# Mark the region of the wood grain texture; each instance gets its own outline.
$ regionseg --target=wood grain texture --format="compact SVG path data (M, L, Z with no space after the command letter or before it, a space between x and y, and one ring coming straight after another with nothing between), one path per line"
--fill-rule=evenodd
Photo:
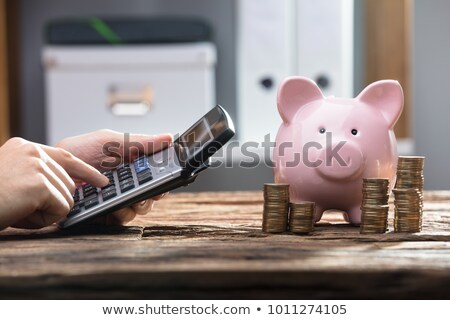
M9 138L9 132L8 91L8 78L7 73L8 69L7 58L7 49L6 26L6 5L5 0L0 0L0 145Z
M450 192L425 193L424 231L416 234L408 234L389 232L382 235L361 235L358 228L344 223L340 213L327 213L312 235L305 236L289 234L274 235L261 233L262 192L235 192L231 193L183 193L171 194L159 202L148 215L135 220L132 226L123 227L87 226L69 231L61 231L54 227L34 231L10 229L0 232L0 298L137 298L141 299L200 298L208 299L221 298L317 298L450 298Z

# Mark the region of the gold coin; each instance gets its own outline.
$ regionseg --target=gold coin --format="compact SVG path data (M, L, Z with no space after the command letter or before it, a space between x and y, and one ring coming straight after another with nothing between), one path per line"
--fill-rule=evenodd
M262 231L270 233L281 233L287 231L289 207L289 185L284 183L265 183L263 189L264 203L263 212Z
M302 201L304 202L292 203L289 204L290 209L289 226L289 230L294 233L311 233L314 229L314 224L315 202Z

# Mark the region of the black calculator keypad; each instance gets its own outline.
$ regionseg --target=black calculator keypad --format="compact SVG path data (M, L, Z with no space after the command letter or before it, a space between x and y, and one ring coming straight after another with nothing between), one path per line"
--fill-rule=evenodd
M130 190L134 188L134 182L132 174L132 170L128 164L118 168L117 173L119 181L119 185L121 192L125 192Z
M159 171L153 172L146 155L135 160L130 164L125 164L117 168L117 170L109 170L102 173L109 179L109 184L101 188L97 188L89 184L86 184L76 190L73 196L75 204L67 216L70 217L97 205L102 201L104 202L114 198L125 192L129 191L135 188L136 184L141 185L150 181L153 180L155 173L157 175Z

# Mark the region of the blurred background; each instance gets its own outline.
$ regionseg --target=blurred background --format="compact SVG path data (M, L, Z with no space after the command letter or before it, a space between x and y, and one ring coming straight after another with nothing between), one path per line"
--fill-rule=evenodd
M399 143L400 154L426 155L425 189L449 189L450 127L450 39L447 34L450 29L450 2L443 0L153 0L0 0L0 142L12 136L20 136L36 142L54 144L63 137L103 128L132 132L153 133L182 131L217 103L224 106L235 121L238 141L264 141L264 136L270 133L272 142L281 121L276 110L276 89L284 77L291 75L303 75L316 81L326 95L354 97L370 82L387 78L399 80L405 92L405 110L395 129ZM222 167L208 170L184 191L205 190L242 190L261 189L262 184L272 180L272 170L263 164L254 169ZM233 153L233 161L239 161L242 157L237 148Z

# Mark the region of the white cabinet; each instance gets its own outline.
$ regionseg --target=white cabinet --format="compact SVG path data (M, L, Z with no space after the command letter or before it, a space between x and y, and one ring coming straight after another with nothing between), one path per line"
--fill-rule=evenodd
M53 144L65 137L105 128L132 133L156 134L169 132L175 134L183 131L215 105L215 82L214 69L216 62L216 48L210 43L190 43L183 44L120 46L47 46L42 54L45 71L46 94L47 142Z

